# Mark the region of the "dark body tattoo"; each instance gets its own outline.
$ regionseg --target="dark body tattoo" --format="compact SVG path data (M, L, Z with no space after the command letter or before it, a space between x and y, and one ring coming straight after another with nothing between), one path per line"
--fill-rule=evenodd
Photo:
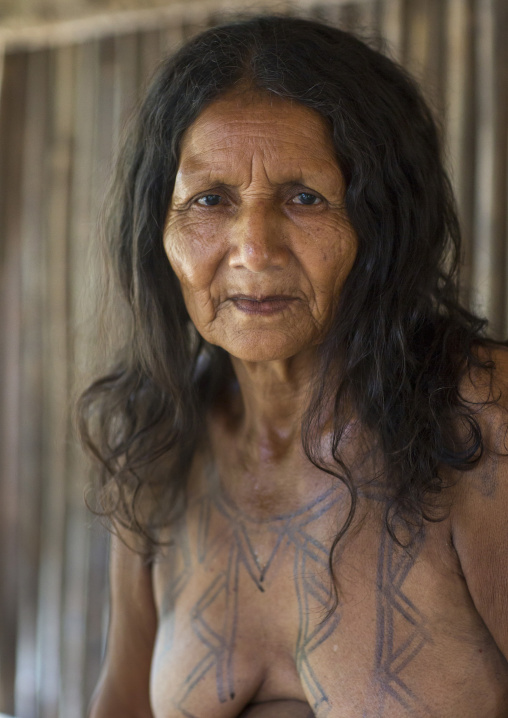
M205 677L214 676L218 702L226 703L235 699L235 646L239 621L239 584L246 576L261 593L269 595L272 576L276 577L278 569L272 569L278 554L292 549L293 586L298 608L297 636L294 651L296 667L313 712L323 718L332 710L331 700L312 665L312 653L334 633L341 620L341 605L329 616L331 589L328 561L330 547L313 536L312 526L344 501L344 488L340 485L330 489L302 510L259 520L242 511L217 486L198 501L198 518L192 543L184 520L178 529L178 539L173 548L169 573L173 578L166 587L161 612L165 617L160 646L161 658L171 649L174 635L175 605L198 565L209 567L218 555L223 565L189 607L191 627L203 650L181 685L174 699L174 706L184 718L196 718L189 705L193 692ZM368 713L369 718L385 716L393 699L412 716L432 716L431 712L404 681L403 672L429 641L425 618L404 591L404 583L420 552L423 540L416 541L409 553L396 545L385 531L380 538L377 562L377 576L373 586L376 592L376 646L373 669L377 704L374 713ZM256 551L256 537L261 532L271 545L262 563ZM226 540L225 532L215 530L218 525L228 527ZM217 621L216 607L220 609L221 620Z
M206 650L186 677L175 703L181 714L187 718L194 718L186 708L187 699L198 684L210 671L214 671L218 701L223 702L235 699L234 676L234 653L238 616L238 586L241 572L246 573L260 592L265 593L270 583L270 570L281 548L294 547L294 587L298 603L299 621L297 642L295 648L296 664L303 683L312 697L312 707L321 717L327 714L330 707L328 697L311 666L310 657L313 651L325 641L335 629L341 617L338 611L316 626L312 626L309 617L309 601L322 608L325 617L330 604L330 586L318 577L328 575L328 560L329 548L312 536L308 529L335 506L344 496L343 488L332 488L302 510L261 520L255 519L242 512L218 490L200 499L196 557L191 557L190 542L184 526L180 528L178 541L173 550L172 564L178 565L171 583L167 586L162 608L163 614L168 616L164 629L164 654L172 648L174 628L174 613L172 609L190 577L193 560L202 565L211 560L217 552L224 549L221 539L211 531L214 513L227 521L232 530L224 569L213 577L206 589L191 608L191 621L193 630ZM265 563L260 563L251 535L261 530L272 538L271 549ZM223 624L220 628L208 618L208 614L218 600L225 607Z
M423 704L420 696L416 696L403 679L402 675L404 670L416 657L430 640L426 627L426 619L413 602L404 592L404 583L422 548L423 536L418 537L414 542L410 551L400 550L386 531L381 536L378 558L377 579L377 623L375 673L379 686L376 716L382 717L385 713L386 701L389 695L408 711L409 716L431 715L431 711Z

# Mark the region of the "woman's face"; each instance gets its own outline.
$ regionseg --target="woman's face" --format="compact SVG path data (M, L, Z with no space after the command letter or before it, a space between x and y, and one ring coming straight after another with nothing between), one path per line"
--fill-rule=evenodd
M319 114L301 105L264 95L231 94L212 103L203 111L183 136L180 162L164 232L166 254L180 282L187 310L198 331L208 342L223 347L229 354L246 361L283 360L294 356L321 342L329 327L340 293L356 257L357 241L344 209L345 184L335 154L328 126Z

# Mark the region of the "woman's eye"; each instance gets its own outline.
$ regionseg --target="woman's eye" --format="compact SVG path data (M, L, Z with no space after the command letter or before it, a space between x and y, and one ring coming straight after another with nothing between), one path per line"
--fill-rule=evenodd
M295 196L293 200L294 204L310 205L314 205L318 204L322 202L321 198L311 193L306 192L302 192Z
M220 203L222 198L221 195L213 194L209 194L204 196L197 199L197 204L201 206L214 206Z

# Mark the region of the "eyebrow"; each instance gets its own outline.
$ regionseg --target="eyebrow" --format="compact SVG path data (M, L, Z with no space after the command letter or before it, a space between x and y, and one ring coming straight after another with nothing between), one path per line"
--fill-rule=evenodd
M227 187L233 187L238 186L241 182L236 181L232 182L227 180L227 175L231 175L235 171L233 167L205 167L204 163L197 163L195 166L188 169L178 171L177 178L178 174L184 183L188 182L203 181L211 185L216 184ZM339 169L335 170L319 168L318 166L306 170L299 166L295 165L286 172L284 172L285 177L279 181L274 181L270 180L270 183L277 186L322 182L325 177L327 180L342 179ZM276 174L282 174L280 167Z

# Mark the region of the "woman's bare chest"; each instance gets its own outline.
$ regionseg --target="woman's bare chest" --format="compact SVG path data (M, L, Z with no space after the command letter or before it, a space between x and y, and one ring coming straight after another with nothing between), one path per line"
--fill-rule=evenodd
M330 490L300 511L259 522L217 497L204 496L181 527L175 545L154 566L154 584L160 622L152 670L152 700L156 718L235 718L253 702L293 700L308 704L318 718L359 718L423 716L500 718L508 700L502 681L508 682L508 671L468 601L468 595L461 582L436 555L431 539L416 546L411 553L400 550L386 534L366 524L337 556L340 599L336 610L330 613L332 594L328 562L338 504L344 493ZM474 676L475 685L468 683L467 676Z

